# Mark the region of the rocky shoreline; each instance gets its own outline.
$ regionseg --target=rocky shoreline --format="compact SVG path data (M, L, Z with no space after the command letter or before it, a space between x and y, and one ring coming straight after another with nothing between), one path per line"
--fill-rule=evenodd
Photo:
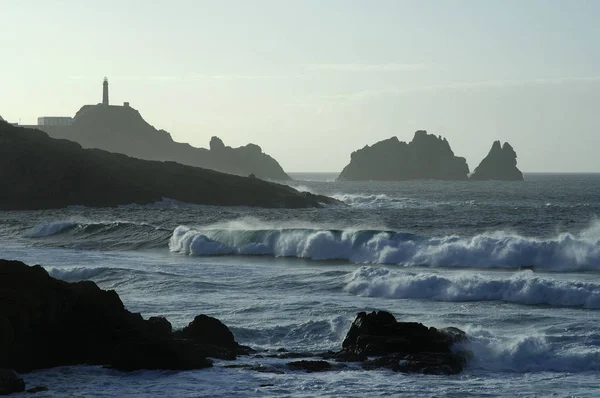
M234 360L241 356L253 360L268 357L292 360L286 364L286 371L317 372L344 369L347 363L358 363L363 370L386 368L398 372L448 375L461 373L471 354L455 348L468 340L466 334L457 328L438 329L413 322L398 322L392 314L382 311L358 314L338 352L306 353L292 352L282 349L275 353L255 351L238 343L229 329L217 319L200 314L182 330L173 331L168 319L155 317L144 320L140 314L128 311L115 291L104 291L91 281L71 283L53 279L40 265L30 266L18 261L0 260L0 370L0 395L25 390L24 382L11 370L21 373L58 366L77 365L99 365L122 371L149 369L182 370L201 369L213 366L211 358ZM224 367L240 368L255 371L281 373L282 369L248 363L235 363ZM38 386L36 391L43 391L46 387Z
M340 201L324 196L298 191L288 186L265 181L254 176L242 177L171 162L151 161L132 158L127 156L96 149L84 149L77 143L65 140L53 139L42 131L16 127L0 120L0 210L32 210L56 208L71 206L105 207L133 204L147 204L159 202L166 198L193 204L227 206L245 206L275 208L316 208L331 204L342 205Z

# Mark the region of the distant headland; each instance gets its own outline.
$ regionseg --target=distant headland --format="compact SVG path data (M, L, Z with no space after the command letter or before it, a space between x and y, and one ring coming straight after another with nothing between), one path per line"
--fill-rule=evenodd
M194 147L188 144L175 142L167 131L157 129L145 121L138 110L131 107L129 102L124 102L122 106L109 105L109 87L108 78L103 81L102 102L96 105L84 105L74 117L62 116L39 116L37 125L21 126L42 130L52 137L74 141L86 148L96 148L123 154L141 159L167 161L173 161L192 166L210 169L226 173L245 176L254 175L260 178L276 180L289 180L290 178L276 160L263 152L259 145L251 144L237 148L227 147L219 137L212 137L209 149Z
M489 154L475 170L473 174L469 175L469 167L464 157L455 156L447 140L440 136L436 136L421 130L416 132L410 143L400 142L396 136L367 146L352 153L350 162L339 175L338 180L357 181L398 181L422 179L464 181L469 180L523 180L523 176L516 166L516 154L512 147L506 142L501 149L499 140L495 142Z

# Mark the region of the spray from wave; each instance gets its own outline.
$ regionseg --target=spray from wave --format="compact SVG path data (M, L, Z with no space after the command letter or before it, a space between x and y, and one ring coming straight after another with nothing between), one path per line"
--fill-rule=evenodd
M465 328L470 341L465 347L474 353L468 367L493 371L522 373L541 372L571 372L594 371L600 370L600 349L597 345L587 346L581 346L581 340L585 340L585 336L552 335L536 332L532 334L527 333L510 336L499 336L478 327ZM591 331L597 338L597 333Z
M284 257L294 257L317 260L346 260L354 263L398 265L423 265L445 267L488 267L505 268L534 267L538 269L559 271L590 270L600 269L600 223L595 223L580 234L563 233L548 239L526 237L516 234L500 231L481 234L471 237L448 236L438 237L426 237L408 233L379 230L325 229L311 228L282 228L248 229L211 227L205 228L177 227L170 238L169 247L171 251L195 256L236 255L266 255Z

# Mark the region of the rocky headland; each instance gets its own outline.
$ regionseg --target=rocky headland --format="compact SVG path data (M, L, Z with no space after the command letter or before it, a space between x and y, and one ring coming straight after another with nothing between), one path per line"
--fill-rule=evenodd
M338 180L357 181L373 180L386 181L397 181L421 179L450 180L467 180L469 171L465 158L455 156L448 142L445 138L435 136L424 131L417 131L410 143L402 142L396 137L381 141L371 146L367 146L352 153L350 162L339 175Z
M491 180L514 181L524 181L522 172L517 167L517 154L509 143L505 142L501 147L500 141L495 141L492 146L488 154L470 176L470 180Z
M39 130L16 127L0 120L0 210L18 210L59 208L75 205L102 207L132 204L145 204L157 202L167 198L183 202L197 204L231 206L250 206L280 208L298 208L319 207L323 204L341 204L336 200L323 196L298 191L288 186L268 182L255 177L242 177L170 162L151 161L138 159L97 149L84 149L75 142L50 138L47 134Z
M455 374L462 371L469 358L469 352L457 350L455 345L467 342L467 335L457 328L438 329L413 322L398 322L392 314L382 311L358 314L344 340L340 351L323 353L295 353L282 349L273 355L257 352L238 343L229 329L217 319L200 314L185 328L175 332L167 319L160 317L143 318L140 314L128 311L114 290L104 291L91 281L67 282L52 278L42 266L30 266L18 261L0 260L0 370L0 395L24 390L25 386L21 379L11 371L25 373L40 369L69 365L100 365L123 371L147 369L184 370L201 369L213 366L211 358L234 360L241 356L258 360L267 356L298 359L286 364L283 368L243 363L223 366L263 372L282 373L289 371L318 372L345 368L344 362L360 362L364 370L385 368L399 372L437 374ZM41 386L33 389L42 392L47 387Z
M173 161L192 166L210 169L226 173L245 176L253 174L260 178L278 180L289 180L290 178L274 158L264 153L258 145L252 144L237 148L228 147L217 137L212 138L209 149L194 147L188 144L175 142L167 131L156 129L144 120L139 111L129 106L99 105L85 105L77 112L71 125L63 126L36 126L54 138L66 139L79 143L85 148L96 148L148 160Z

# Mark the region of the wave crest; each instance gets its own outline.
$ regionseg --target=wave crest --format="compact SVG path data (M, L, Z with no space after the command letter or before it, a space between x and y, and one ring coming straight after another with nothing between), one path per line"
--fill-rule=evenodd
M600 226L596 224L578 235L564 233L549 239L530 238L501 231L481 234L471 237L448 236L431 238L408 233L378 230L348 230L301 228L263 229L203 228L177 227L171 237L169 244L171 251L192 255L267 255L322 260L346 260L354 263L400 265L426 265L444 267L501 267L505 268L532 267L549 270L564 271L600 269Z
M439 301L455 302L472 301L501 301L526 305L543 305L600 309L600 285L590 283L547 279L535 276L531 271L520 272L508 278L492 278L479 275L467 274L444 276L432 273L420 273L398 272L382 268L362 267L351 274L345 288L349 293L368 296L404 299L429 299Z

